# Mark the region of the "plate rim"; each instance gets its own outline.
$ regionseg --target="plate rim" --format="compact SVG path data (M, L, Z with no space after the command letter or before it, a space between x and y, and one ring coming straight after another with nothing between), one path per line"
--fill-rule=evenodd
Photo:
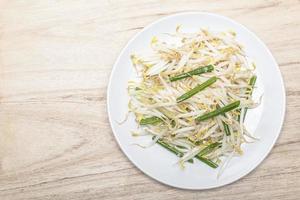
M226 16L210 12L194 11L184 11L162 17L153 21L135 34L134 34L122 49L114 63L110 74L106 91L106 101L107 99L106 105L109 122L114 138L118 145L118 147L127 158L134 166L136 168L152 179L158 181L158 182L171 187L181 189L194 191L199 190L205 190L222 187L233 183L241 179L246 176L262 164L265 160L270 154L282 131L283 125L285 120L286 110L286 91L283 79L283 77L278 64L275 58L265 43L252 31L248 28L242 24ZM198 188L194 187L182 187L168 183L157 178L138 166L132 158L126 152L123 148L119 139L116 134L116 131L112 124L113 120L110 113L110 105L109 101L110 97L110 90L112 82L113 75L115 74L117 64L128 47L139 35L154 25L170 18L176 17L182 15L207 15L215 17L221 18L241 27L246 30L259 42L270 57L274 62L276 66L275 69L279 75L279 79L283 94L282 99L283 100L282 107L282 115L280 121L281 123L278 132L274 138L272 143L264 154L254 165L247 169L242 172L240 176L231 180L210 186Z

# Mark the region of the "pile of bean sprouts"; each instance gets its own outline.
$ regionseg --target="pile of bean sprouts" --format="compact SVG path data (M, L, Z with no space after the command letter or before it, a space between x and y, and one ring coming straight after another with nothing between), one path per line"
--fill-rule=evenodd
M136 120L139 125L138 129L131 133L136 136L151 135L150 143L160 145L178 156L180 166L184 166L185 162L192 162L199 160L213 168L224 167L231 157L242 155L243 151L241 147L243 143L252 142L256 139L245 129L244 122L247 110L254 108L259 104L252 99L252 92L254 88L256 77L254 73L255 65L251 59L246 56L243 47L236 40L236 35L233 31L219 32L211 32L206 29L191 33L182 32L179 26L174 32L166 35L172 39L167 41L154 37L150 43L151 52L141 55L137 53L130 56L137 73L137 78L128 82L128 92L130 97L129 106L130 112L134 113Z

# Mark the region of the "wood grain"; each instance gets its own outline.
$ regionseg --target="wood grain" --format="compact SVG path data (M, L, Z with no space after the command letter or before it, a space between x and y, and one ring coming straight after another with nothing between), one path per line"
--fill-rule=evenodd
M300 60L300 0L274 1L263 1L259 0L249 1L201 1L197 0L179 1L153 0L149 1L93 0L0 0L0 165L0 200L31 199L138 199L215 199L296 199L300 198ZM246 26L257 34L268 46L278 62L285 81L287 96L287 110L284 126L280 137L271 153L259 167L244 178L230 185L216 189L204 191L188 191L172 188L161 184L144 175L130 163L120 150L114 139L108 122L106 110L106 88L113 63L123 47L132 36L149 23L163 16L179 12L193 10L213 12L230 17Z

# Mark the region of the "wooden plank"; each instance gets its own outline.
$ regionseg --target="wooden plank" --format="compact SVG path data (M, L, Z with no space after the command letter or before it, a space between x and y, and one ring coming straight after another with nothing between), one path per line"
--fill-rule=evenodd
M299 199L300 193L300 105L300 4L300 0L276 1L215 1L168 1L90 0L38 1L0 0L0 171L0 199L75 199L199 199L203 198L208 199ZM287 112L282 134L268 158L254 171L239 181L227 186L207 191L188 191L180 190L163 185L144 175L130 163L119 149L112 135L106 112L106 88L113 63L123 47L132 36L144 27L158 18L179 12L198 10L218 13L232 18L250 28L267 44L278 62L285 81L287 93Z

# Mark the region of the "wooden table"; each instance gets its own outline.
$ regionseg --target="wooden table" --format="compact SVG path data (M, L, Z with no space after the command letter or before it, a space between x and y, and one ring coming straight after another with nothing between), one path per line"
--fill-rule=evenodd
M300 1L201 1L197 0L185 1L165 1L75 0L0 0L0 177L0 200L29 199L123 199L215 199L300 199L300 15ZM271 153L259 167L244 178L230 185L216 189L204 191L185 191L163 185L146 176L131 164L118 147L112 135L106 112L106 88L113 63L123 47L131 37L149 23L164 16L184 11L192 10L209 11L227 16L245 25L259 36L268 46L277 60L284 78L287 95L287 110L284 126L280 137Z

